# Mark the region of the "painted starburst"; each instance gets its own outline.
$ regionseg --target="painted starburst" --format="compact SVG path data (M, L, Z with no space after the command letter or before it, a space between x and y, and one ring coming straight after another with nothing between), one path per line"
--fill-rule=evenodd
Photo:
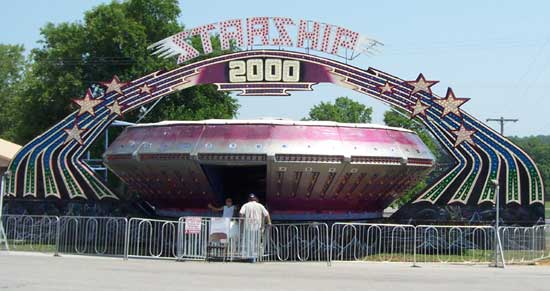
M81 135L85 130L86 129L81 129L77 126L79 125L75 123L72 128L64 129L64 130L67 134L67 136L64 142L65 143L67 143L73 140L76 140L79 144L83 144L83 143Z
M424 91L425 92L429 93L430 95L432 94L431 87L439 82L440 81L426 80L422 73L421 72L415 81L406 81L406 83L414 87L410 94L411 96L418 92Z
M91 115L95 115L95 110L94 108L104 100L94 99L92 96L91 90L89 89L88 89L83 99L73 99L72 101L77 104L80 108L78 113L77 116L79 116L87 112L91 114Z
M459 128L455 130L452 131L456 138L455 142L454 147L456 147L462 143L467 142L473 145L475 145L474 141L472 139L472 135L477 131L473 130L469 130L465 128L463 124L461 124Z
M443 109L441 117L445 117L448 113L453 113L458 116L461 116L460 108L463 104L469 100L469 98L457 98L451 88L448 88L447 93L445 98L441 99L436 99L432 100L437 104L440 105Z
M409 108L411 111L411 119L416 117L417 115L421 115L426 116L426 110L431 107L430 106L423 103L419 97L416 101L417 102L413 105L410 105Z
M106 90L105 94L107 94L111 92L116 92L121 95L123 95L122 87L126 86L129 83L125 82L121 82L117 76L115 74L110 82L101 82L99 83L106 87Z
M380 89L380 93L382 94L387 93L393 93L393 88L394 90L395 86L392 86L389 82L385 81L387 82L382 86L378 86L378 89Z

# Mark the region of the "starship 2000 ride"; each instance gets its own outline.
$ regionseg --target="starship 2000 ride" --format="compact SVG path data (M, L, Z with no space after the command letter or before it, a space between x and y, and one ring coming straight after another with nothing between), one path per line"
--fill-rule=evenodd
M381 217L381 211L431 169L434 159L430 151L414 133L407 130L367 124L350 124L330 122L271 120L207 120L195 121L165 122L139 125L128 128L115 140L105 154L104 159L109 168L128 184L131 192L137 194L154 206L158 214L177 216L207 214L207 204L214 201L221 202L224 197L231 197L239 203L244 203L247 193L254 192L268 205L275 219L361 219Z

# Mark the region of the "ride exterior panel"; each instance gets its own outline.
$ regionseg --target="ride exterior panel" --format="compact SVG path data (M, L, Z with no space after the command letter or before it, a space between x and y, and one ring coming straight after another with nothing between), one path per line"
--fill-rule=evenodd
M104 159L109 168L130 186L130 191L138 194L157 209L157 214L178 216L207 214L207 204L214 201L221 203L225 197L230 197L242 204L248 192L254 192L264 200L275 219L286 220L320 219L329 220L380 218L383 209L412 186L432 168L434 158L428 149L414 133L407 130L364 124L345 124L330 122L298 122L278 120L207 120L194 122L167 122L134 126L126 129L113 143L105 154Z

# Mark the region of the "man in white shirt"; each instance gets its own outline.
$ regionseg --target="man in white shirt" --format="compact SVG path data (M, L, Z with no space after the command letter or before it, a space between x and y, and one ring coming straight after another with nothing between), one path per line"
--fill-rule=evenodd
M243 225L242 254L243 258L251 259L254 263L257 259L259 252L261 240L262 226L265 218L268 225L271 225L271 219L269 213L263 205L257 202L259 200L252 192L247 199L250 201L243 205L240 210L240 216L245 219Z

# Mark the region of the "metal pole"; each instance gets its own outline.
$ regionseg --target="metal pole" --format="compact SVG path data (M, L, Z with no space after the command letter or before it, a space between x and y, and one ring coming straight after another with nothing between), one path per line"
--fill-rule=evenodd
M499 220L500 204L499 193L499 189L498 180L496 183L495 189L495 193L496 199L495 204L496 210L495 208L496 213L495 224L495 239L494 237L495 243L495 247L494 245L495 253L495 267L498 267L498 259L499 239L499 233L498 235L499 229Z
M502 262L502 267L505 268L505 261L503 252L502 245L500 238L499 230L500 210L500 198L499 183L497 179L495 179L490 182L495 186L495 212L496 210L495 219L495 239L494 237L495 243L494 247L495 249L495 260L494 267L498 267L498 259L499 249L500 251Z
M6 173L1 176L0 189L0 243L4 243L3 244L5 250L9 250L6 233L3 224L3 201L5 185L5 177Z

